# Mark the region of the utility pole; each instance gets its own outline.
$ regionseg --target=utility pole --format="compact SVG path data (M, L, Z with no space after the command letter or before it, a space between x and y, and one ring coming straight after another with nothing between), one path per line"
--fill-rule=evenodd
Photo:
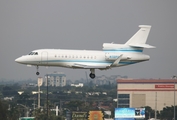
M86 70L85 72L86 76L87 84L88 86L88 76Z
M38 110L40 107L40 86L38 86Z
M47 75L47 120L48 120L48 73Z
M34 100L34 104L33 108L35 111L35 98Z
M155 120L157 119L157 92L156 90L155 97Z
M40 107L40 86L41 86L43 82L43 79L44 78L40 77L38 79L38 110Z
M48 108L49 110L48 105L48 79L49 77L47 73L46 78L47 85L46 83L47 87L47 96L46 94L47 98L46 97L47 100L47 120L48 120Z

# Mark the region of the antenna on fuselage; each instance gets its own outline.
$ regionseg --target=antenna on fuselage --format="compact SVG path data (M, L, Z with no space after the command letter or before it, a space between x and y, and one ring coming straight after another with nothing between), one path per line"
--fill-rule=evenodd
M88 76L86 70L85 72L86 76L87 84L88 86Z

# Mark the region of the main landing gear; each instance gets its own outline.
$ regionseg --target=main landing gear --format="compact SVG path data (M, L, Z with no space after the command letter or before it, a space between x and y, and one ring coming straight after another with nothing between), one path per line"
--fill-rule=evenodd
M95 77L95 69L90 69L91 72L89 76L90 76L90 78L94 79Z
M38 72L39 67L37 65L36 68L37 70L36 75L37 75L41 74Z

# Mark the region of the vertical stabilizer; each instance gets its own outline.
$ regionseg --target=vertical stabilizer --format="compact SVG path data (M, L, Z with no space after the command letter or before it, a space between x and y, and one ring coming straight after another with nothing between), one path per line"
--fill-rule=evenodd
M147 39L151 28L151 26L147 25L139 25L140 29L124 44L132 46L135 45L141 45L146 44Z

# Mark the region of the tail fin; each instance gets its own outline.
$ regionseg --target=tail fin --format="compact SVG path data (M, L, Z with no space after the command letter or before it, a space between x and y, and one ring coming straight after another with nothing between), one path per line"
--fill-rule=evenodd
M139 25L140 29L124 44L127 45L128 45L132 47L148 48L156 48L153 46L149 46L151 45L146 44L147 39L151 28L151 26L147 25Z

